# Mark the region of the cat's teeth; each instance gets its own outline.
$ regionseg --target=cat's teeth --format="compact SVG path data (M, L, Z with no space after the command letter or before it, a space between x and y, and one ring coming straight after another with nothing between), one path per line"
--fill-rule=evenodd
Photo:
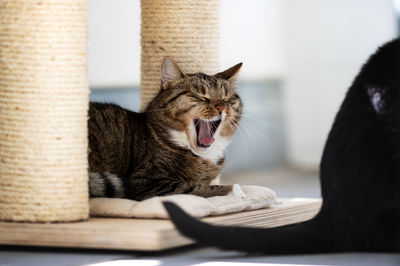
M221 117L221 121L224 121L226 117L226 115L225 110L223 113L222 111Z

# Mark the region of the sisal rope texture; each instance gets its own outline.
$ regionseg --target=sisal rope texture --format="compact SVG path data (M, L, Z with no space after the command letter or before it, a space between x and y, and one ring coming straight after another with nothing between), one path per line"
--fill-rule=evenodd
M85 0L1 0L0 6L0 219L8 221L49 222L78 221L88 218L87 151L87 116L89 91L87 77L87 4Z
M189 73L202 72L210 74L215 74L219 69L219 0L141 0L142 19L141 30L141 44L142 48L141 57L141 108L143 111L150 100L157 94L160 88L160 68L164 56L172 56L184 72Z

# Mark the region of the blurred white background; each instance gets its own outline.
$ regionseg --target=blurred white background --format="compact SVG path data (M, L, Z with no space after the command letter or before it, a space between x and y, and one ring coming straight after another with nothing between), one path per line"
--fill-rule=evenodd
M365 60L380 45L398 35L394 1L388 0L221 0L220 20L221 42L221 70L243 61L244 65L238 82L239 92L243 98L245 106L245 114L241 129L229 149L227 164L227 170L242 170L285 165L290 165L313 170L317 169L322 152L323 145L335 114L352 80ZM89 78L92 91L91 99L118 103L127 108L138 110L139 98L140 64L140 0L89 0Z

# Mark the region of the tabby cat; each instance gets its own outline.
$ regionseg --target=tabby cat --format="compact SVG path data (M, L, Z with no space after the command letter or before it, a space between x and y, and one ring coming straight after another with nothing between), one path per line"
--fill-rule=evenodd
M316 217L306 222L268 229L215 226L203 223L187 215L178 207L170 202L165 204L174 223L183 234L204 244L222 248L273 254L355 251L375 251L400 252L400 38L381 47L365 64L349 89L334 122L326 143L320 167L320 175L323 203L322 208Z
M222 186L211 183L218 177L224 163L224 150L237 128L242 112L242 103L234 87L234 80L241 67L241 63L215 75L207 75L202 73L185 74L171 57L165 57L161 67L161 89L143 113L132 112L113 104L97 103L90 103L89 118L89 189L91 197L115 197L142 200L155 196L184 193L207 197L227 194L234 190L241 194L239 185Z

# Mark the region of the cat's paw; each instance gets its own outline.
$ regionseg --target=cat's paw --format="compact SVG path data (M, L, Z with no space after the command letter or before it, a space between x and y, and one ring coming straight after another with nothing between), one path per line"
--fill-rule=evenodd
M232 192L228 194L235 196L234 197L240 198L242 199L246 197L246 195L239 184L234 184L232 187Z

